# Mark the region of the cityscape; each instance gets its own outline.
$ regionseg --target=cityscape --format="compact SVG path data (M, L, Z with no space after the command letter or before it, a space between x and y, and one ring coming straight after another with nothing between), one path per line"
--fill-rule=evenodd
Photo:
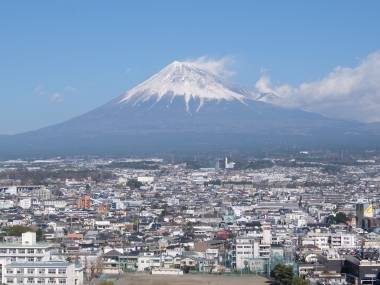
M55 283L84 284L108 275L123 280L124 276L140 274L188 276L198 274L229 276L259 276L273 279L275 266L284 265L292 268L291 274L313 284L371 284L376 282L379 268L379 221L380 158L378 154L355 158L351 157L350 164L336 153L328 157L312 158L303 151L304 158L295 159L264 158L242 164L242 160L231 157L208 160L188 161L166 160L158 158L123 158L116 159L92 157L57 158L49 160L9 160L1 162L0 174L2 241L0 246L3 283Z
M380 285L380 2L375 0L359 1L201 0L79 1L74 0L36 1L0 1L0 260L0 285L40 284L99 285Z

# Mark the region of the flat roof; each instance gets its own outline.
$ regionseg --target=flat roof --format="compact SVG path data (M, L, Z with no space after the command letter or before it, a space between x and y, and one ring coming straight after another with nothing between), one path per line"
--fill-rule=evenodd
M68 267L74 263L69 263L58 261L47 261L45 262L12 262L4 266L7 268L21 267L19 268L27 267L59 267L64 268Z
M20 242L2 242L4 243L0 243L0 248L16 247L19 248L43 248L50 247L50 244L48 243L38 243L31 245L24 245Z

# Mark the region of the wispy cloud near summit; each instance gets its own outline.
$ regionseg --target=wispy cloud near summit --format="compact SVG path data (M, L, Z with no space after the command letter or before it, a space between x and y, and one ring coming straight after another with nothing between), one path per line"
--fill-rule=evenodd
M283 98L272 103L286 107L291 107L304 109L326 115L368 122L380 121L380 50L369 55L355 68L340 67L336 67L332 72L322 79L314 82L304 83L297 87L293 87L287 84L279 86L272 86L270 78L265 75L258 81L255 86L259 92L264 93L271 92Z
M195 60L187 60L187 62L191 63L195 66L199 68L210 72L216 75L227 78L232 77L236 75L236 72L232 71L227 68L235 63L234 57L230 56L226 56L218 60L213 59L206 56L202 56Z

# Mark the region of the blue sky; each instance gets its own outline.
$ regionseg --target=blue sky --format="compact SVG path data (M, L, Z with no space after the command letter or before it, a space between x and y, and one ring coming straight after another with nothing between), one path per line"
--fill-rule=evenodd
M366 121L377 121L376 110L380 103L378 80L380 57L380 1L211 1L162 1L0 1L0 134L13 134L36 129L57 123L84 113L103 104L130 89L175 60L181 61L194 60L203 56L212 61L224 60L223 68L234 72L233 81L249 89L275 92L287 99L280 104L329 114L342 107L345 111L338 116ZM374 105L373 110L363 110L352 118L352 106L356 104L358 99L363 106ZM337 88L343 85L350 85L341 97L335 95ZM335 84L327 93L323 90Z

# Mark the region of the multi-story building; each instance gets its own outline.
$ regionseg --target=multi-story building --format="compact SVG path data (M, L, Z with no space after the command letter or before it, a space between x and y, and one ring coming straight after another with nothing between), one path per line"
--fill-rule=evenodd
M17 242L4 242L0 243L0 258L10 258L11 262L42 261L46 261L50 260L50 256L49 245L48 243L36 243L36 233L32 232L27 232L22 234L21 242L15 241Z
M271 227L267 225L262 225L262 234L260 238L249 237L237 237L234 244L232 245L232 249L231 264L233 268L240 269L247 267L249 261L253 259L258 258L266 259L270 257L271 247Z
M91 203L90 196L84 195L84 196L78 199L77 198L76 204L78 209L89 209L91 207Z
M83 284L83 268L82 264L77 264L60 261L29 262L12 262L10 258L3 259L0 259L1 273L2 274L1 279L3 284L60 284L79 285Z
M323 233L311 233L306 236L306 237L302 239L302 245L314 245L323 250L326 250L332 247L337 248L350 248L355 247L355 236L350 234L345 234Z

